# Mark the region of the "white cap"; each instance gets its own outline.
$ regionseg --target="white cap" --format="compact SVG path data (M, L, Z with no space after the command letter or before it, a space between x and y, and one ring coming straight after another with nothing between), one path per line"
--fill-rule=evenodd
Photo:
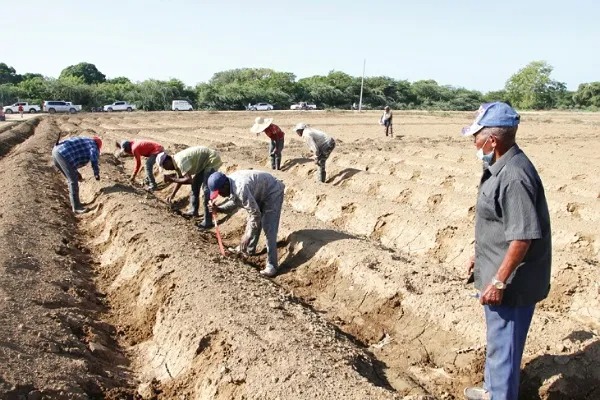
M294 127L294 131L302 130L306 129L307 125L304 123L299 123Z

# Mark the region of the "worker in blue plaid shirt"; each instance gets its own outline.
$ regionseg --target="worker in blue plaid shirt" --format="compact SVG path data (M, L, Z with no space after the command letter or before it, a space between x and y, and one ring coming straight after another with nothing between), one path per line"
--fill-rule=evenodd
M95 136L91 138L87 137L73 137L57 143L54 147L52 153L54 164L63 174L66 178L69 186L70 201L74 213L80 214L88 211L80 204L78 182L82 179L81 174L76 170L91 162L96 181L100 179L99 174L99 157L102 144L101 138Z

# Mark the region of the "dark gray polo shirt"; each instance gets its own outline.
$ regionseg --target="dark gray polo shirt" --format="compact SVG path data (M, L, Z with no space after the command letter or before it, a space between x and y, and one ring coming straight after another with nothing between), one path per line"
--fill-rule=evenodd
M488 285L496 274L505 256L511 240L531 240L531 244L522 262L508 280L503 299L502 305L515 306L532 305L548 296L550 285L551 255L551 232L549 214L543 186L540 178L534 166L520 148L516 144L510 149L484 172L480 184L476 210L475 233L475 287L481 291Z

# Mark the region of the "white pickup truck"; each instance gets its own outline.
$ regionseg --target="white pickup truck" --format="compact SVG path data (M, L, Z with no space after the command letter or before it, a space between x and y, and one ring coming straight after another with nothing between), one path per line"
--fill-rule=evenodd
M70 102L62 101L44 101L43 106L43 111L53 114L54 113L70 113L72 114L81 111L82 107L81 105L74 105Z
M33 113L40 112L41 110L39 106L35 105L30 105L26 102L17 102L12 105L3 107L3 111L7 114L18 113L19 111L19 106L23 106L23 112L26 113Z
M130 104L124 101L117 101L112 104L103 106L103 110L106 112L121 111L126 111L130 112L136 110L136 106L134 104Z
M317 108L318 107L314 104L305 102L298 102L300 103L292 104L290 107L291 110L316 110Z

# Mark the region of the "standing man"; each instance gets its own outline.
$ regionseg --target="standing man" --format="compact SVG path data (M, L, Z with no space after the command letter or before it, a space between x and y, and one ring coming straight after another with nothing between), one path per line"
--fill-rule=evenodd
M260 273L271 278L276 275L278 266L277 247L277 236L284 194L285 185L269 173L253 170L239 170L227 176L220 172L213 173L207 182L211 193L211 212L230 212L239 207L243 208L249 213L245 232L241 240L240 252L251 255L255 253L262 227L266 236L267 258L267 265ZM229 199L224 203L217 206L213 202L219 196Z
M272 123L273 119L271 118L256 117L255 124L251 127L250 131L258 136L262 131L270 138L271 142L269 148L269 153L271 160L271 166L273 170L281 170L281 163L282 151L284 147L284 139L285 133L276 125Z
M199 200L199 195L201 187L203 188L204 198L204 221L197 226L204 229L213 227L214 223L208 208L208 203L210 194L207 184L210 175L223 165L218 151L202 146L196 146L190 147L171 156L164 152L158 153L156 161L159 167L172 171L176 171L177 177L170 175L164 176L166 182L173 182L177 184L166 201L171 204L182 184L191 184L190 203L190 209L183 214L192 217L198 216Z
M18 109L19 115L20 113L21 118L23 118L24 108L22 104L19 104Z
M146 177L145 181L148 185L147 190L151 191L156 190L157 186L153 172L153 168L158 154L164 151L163 146L155 142L147 140L125 140L121 142L116 142L116 147L121 150L119 155L124 155L133 156L135 159L135 165L134 170L130 178L130 182L133 183L141 167L141 156L146 157L145 169L146 173Z
M310 150L313 154L314 159L320 170L318 178L319 182L325 182L326 178L326 173L325 164L331 153L334 149L336 144L334 139L323 132L310 127L303 123L298 123L294 129L299 136L303 137Z
M387 137L389 133L389 136L393 137L393 115L391 110L389 106L384 107L384 112L381 117L380 122L385 128L385 133Z
M91 138L85 137L76 137L70 138L56 144L52 151L53 160L54 164L66 178L69 186L70 202L74 213L81 214L87 211L81 204L79 196L79 187L78 183L82 178L77 169L83 167L89 162L91 164L96 181L100 179L99 174L99 156L102 145L102 141L97 135Z
M480 292L480 302L484 307L487 331L487 348L483 388L467 388L464 393L467 399L517 400L519 392L520 365L528 331L536 303L547 297L550 287L551 257L551 233L549 213L542 182L534 166L517 144L515 139L520 117L514 109L505 103L495 102L482 105L473 124L463 129L463 135L473 137L478 157L483 163L483 173L480 183L476 209L475 234L475 254L469 262L469 273L474 273L475 286Z

